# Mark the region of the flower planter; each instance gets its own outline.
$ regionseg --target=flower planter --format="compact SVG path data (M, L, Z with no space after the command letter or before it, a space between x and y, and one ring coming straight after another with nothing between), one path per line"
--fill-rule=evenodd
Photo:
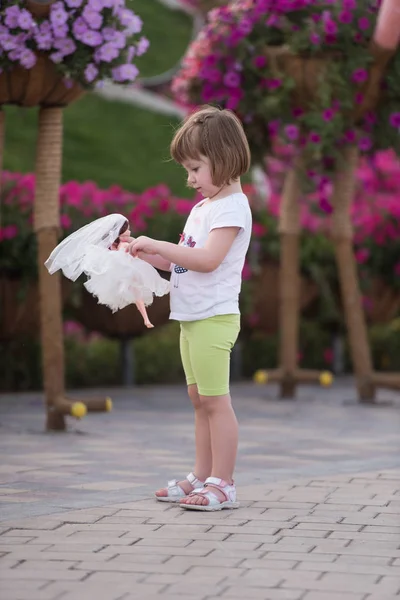
M72 312L73 318L79 322L90 331L96 331L107 337L119 339L126 338L133 338L142 335L149 330L145 326L142 317L135 305L131 305L113 314L106 306L98 304L97 300L82 287L82 293L80 299L79 306L70 306L70 312ZM153 304L147 308L148 315L150 320L155 327L160 326L168 322L170 309L169 304L169 295L160 298L156 298Z
M39 288L36 282L26 282L24 285L19 278L8 277L7 274L0 277L0 296L1 300L0 309L0 342L8 341L14 338L21 338L25 336L38 337L40 329L40 319ZM65 302L69 296L72 288L72 283L65 279L62 279L62 299Z
M271 334L277 332L279 325L280 297L280 288L279 284L280 272L280 268L278 262L267 261L262 264L260 272L254 280L253 293L253 308L254 312L258 317L256 328L260 331ZM318 297L319 293L317 285L305 277L301 277L300 282L300 310L303 311Z
M62 107L66 106L83 95L84 91L78 83L71 81L67 88L64 77L56 69L54 64L45 53L37 53L37 61L34 67L30 69L25 69L19 65L8 71L3 71L0 75L0 105L5 104L15 104L24 107L42 106L43 107Z
M267 46L266 51L266 56L272 69L278 76L284 73L294 80L295 86L293 93L293 102L296 107L304 109L310 108L311 104L316 102L319 83L328 71L332 62L345 59L341 54L327 53L322 55L310 56L304 56L293 54L286 46ZM354 120L358 121L369 111L375 109L381 96L381 82L386 65L393 53L379 48L375 45L371 45L371 53L374 59L368 72L368 80L360 86L360 93L363 98L362 103L354 108Z

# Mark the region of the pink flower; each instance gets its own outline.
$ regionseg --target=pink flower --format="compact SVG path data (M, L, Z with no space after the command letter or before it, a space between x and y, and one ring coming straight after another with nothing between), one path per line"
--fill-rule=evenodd
M0 240L8 240L12 239L16 237L18 233L18 229L16 225L8 225L0 229Z
M358 21L358 25L361 30L367 30L370 26L370 22L368 18L364 16L365 17L361 17Z
M64 229L68 229L71 227L72 223L71 218L68 216L70 215L62 214L60 218L61 227Z
M245 263L242 272L242 279L245 281L250 279L252 274L251 269L248 263L246 261Z
M364 264L367 262L370 255L370 251L366 248L361 248L355 251L355 258L358 263L360 264Z
M361 83L365 82L368 78L368 73L365 69L359 68L354 71L352 75L352 81L356 83Z
M267 231L266 227L263 225L259 223L255 222L253 222L252 231L253 235L257 237L260 237L264 235Z
M334 354L332 349L330 348L326 348L323 352L323 356L324 362L328 364L332 364L334 358Z

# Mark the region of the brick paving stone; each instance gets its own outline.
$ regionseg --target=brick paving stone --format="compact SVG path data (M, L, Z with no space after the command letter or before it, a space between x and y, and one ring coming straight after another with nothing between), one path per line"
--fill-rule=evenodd
M193 418L182 392L173 387L137 389L128 399L126 390L116 391L115 413L86 418L78 427L87 431L85 436L76 435L76 425L67 436L33 434L39 416L23 398L18 412L14 401L0 402L0 451L5 462L0 468L0 600L171 600L183 594L192 600L391 600L400 597L400 471L398 445L399 405L382 409L343 405L342 398L352 390L341 386L327 390L301 385L298 401L290 403L260 397L260 388L239 385L234 395L242 430L237 475L240 510L209 513L182 511L178 506L156 502L151 493L171 478L190 471L192 450L189 432ZM173 415L174 427L165 427L165 420Z
M322 592L318 591L318 592L313 591L308 593L300 600L365 600L365 594L351 594L340 592L341 593L333 592Z

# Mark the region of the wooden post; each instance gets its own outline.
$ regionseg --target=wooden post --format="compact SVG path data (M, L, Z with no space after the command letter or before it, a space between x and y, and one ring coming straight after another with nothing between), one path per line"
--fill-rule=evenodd
M298 199L299 192L298 165L295 165L287 174L283 188L279 227L281 239L280 274L280 349L279 347L281 372L280 387L280 398L291 398L295 396L296 386L295 372L297 368L298 356L299 310L300 285L299 264L300 209Z
M34 224L38 245L38 262L42 351L43 376L47 411L46 429L51 430L64 430L66 426L64 416L56 407L56 399L64 396L64 356L62 318L61 283L59 272L51 276L43 264L58 242L59 222L59 192L62 156L62 108L40 108L36 163L36 188L34 210Z
M355 180L355 174L358 162L358 151L356 147L348 147L343 154L343 163L337 172L334 183L332 232L339 275L344 313L348 332L353 365L355 372L359 397L362 402L374 402L375 394L373 379L372 363L367 332L358 281L357 267L353 251L353 232L350 213L351 204L354 196Z

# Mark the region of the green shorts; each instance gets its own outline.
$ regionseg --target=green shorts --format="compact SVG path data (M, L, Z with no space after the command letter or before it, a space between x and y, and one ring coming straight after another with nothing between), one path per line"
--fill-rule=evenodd
M199 394L205 396L217 396L229 394L230 362L230 354L240 331L240 315L236 314L228 315L220 315L197 321L181 322L180 347L182 362L186 378L187 385L197 384Z

